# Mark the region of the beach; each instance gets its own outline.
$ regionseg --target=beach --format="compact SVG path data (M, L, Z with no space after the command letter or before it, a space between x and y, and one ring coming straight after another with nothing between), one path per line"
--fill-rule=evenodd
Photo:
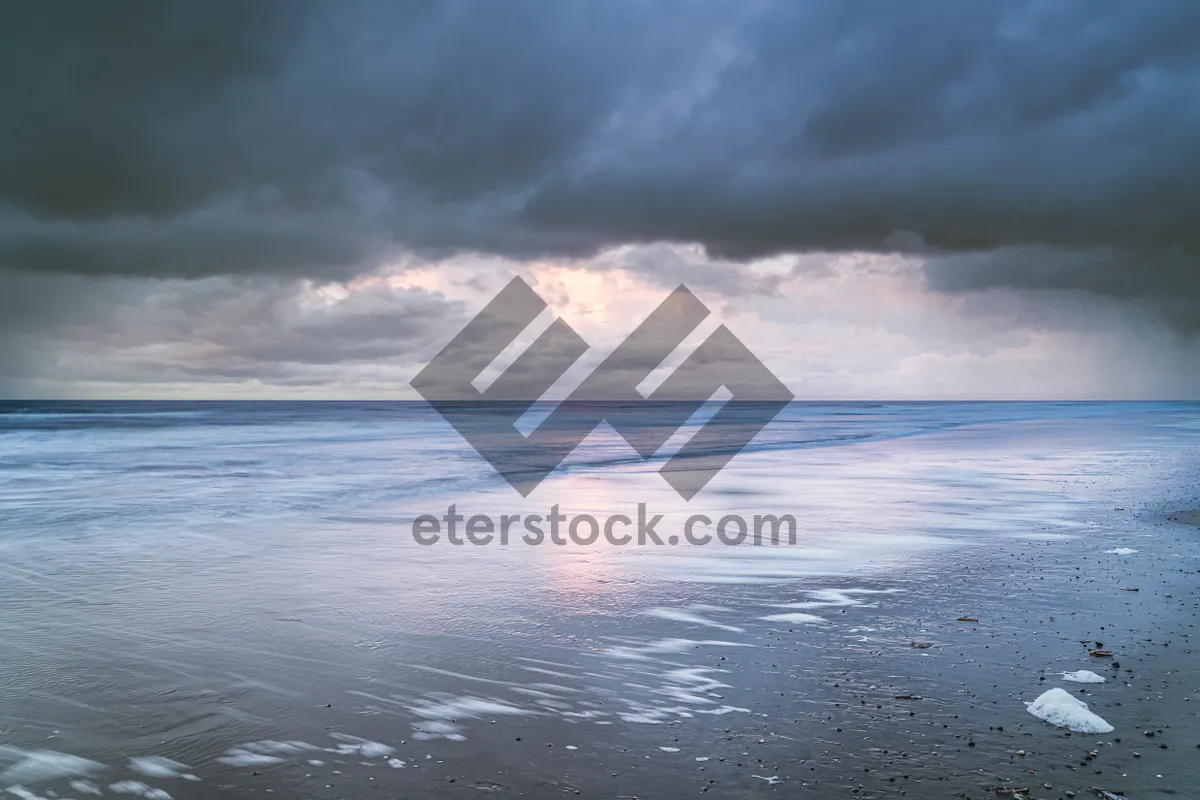
M1200 778L1200 688L1194 642L1200 563L1200 408L1195 404L793 404L690 503L602 430L527 499L512 491L433 414L420 405L170 404L5 408L0 416L0 788L24 798L108 796L357 798L512 796L986 798L998 787L1027 788L1029 798L1089 797L1096 786L1133 797L1187 797ZM419 544L413 520L451 506L482 515L540 512L554 504L573 514L636 516L638 503L664 518L657 531L680 544ZM682 522L693 515L794 515L797 543L690 546L682 538ZM1067 690L1114 728L1103 734L1074 733L1034 718L1025 705L1055 686ZM1061 676L1080 669L1096 672L1104 683L1074 684Z

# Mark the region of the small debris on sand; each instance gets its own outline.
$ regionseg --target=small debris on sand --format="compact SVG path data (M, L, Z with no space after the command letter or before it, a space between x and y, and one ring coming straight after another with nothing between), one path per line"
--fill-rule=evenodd
M1080 670L1073 672L1067 672L1062 675L1063 679L1070 682L1096 684L1103 683L1107 680L1104 677L1087 670Z

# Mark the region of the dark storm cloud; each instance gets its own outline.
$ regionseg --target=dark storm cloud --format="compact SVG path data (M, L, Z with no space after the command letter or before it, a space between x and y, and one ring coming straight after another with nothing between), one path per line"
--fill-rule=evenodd
M379 280L340 296L325 298L308 281L244 276L186 280L0 272L0 345L0 388L0 392L49 373L68 374L72 380L114 383L225 382L256 380L279 385L320 385L346 377L339 369L359 370L360 377L428 359L441 344L447 330L464 323L464 305L423 289L395 289Z
M1152 249L1085 248L1071 250L1041 246L999 248L991 251L932 256L924 268L927 282L934 289L950 293L961 293L990 288L1028 290L1055 293L1084 291L1105 297L1143 304L1174 328L1189 332L1200 330L1200 265L1195 256L1179 248Z
M924 248L935 255L928 276L934 289L961 292L990 287L1076 289L1159 304L1172 321L1188 327L1196 321L1200 191L1200 4L1185 2L1099 3L653 2L173 3L125 2L9 4L0 19L0 87L7 107L0 131L0 265L13 269L158 276L269 273L341 278L370 268L393 252L480 250L516 256L589 253L608 245L665 240L703 243L715 255L737 259L785 251Z

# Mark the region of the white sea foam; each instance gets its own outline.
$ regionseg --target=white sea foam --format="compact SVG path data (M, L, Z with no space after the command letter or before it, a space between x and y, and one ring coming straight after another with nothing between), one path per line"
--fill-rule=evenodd
M828 607L848 607L865 605L865 601L855 596L888 595L902 593L902 589L887 589L881 590L861 588L850 588L848 589L833 589L813 590L805 593L813 599L806 601L780 604L776 607L791 609L812 609Z
M1012 538L1021 540L1040 541L1058 541L1069 540L1079 538L1071 534L1042 532L1028 532L1026 533L1020 533L1012 534Z
M654 608L643 612L647 615L669 620L711 627L732 632L742 633L744 629L736 626L732 626L717 622L692 611L682 609L660 608Z
M766 621L789 624L812 624L824 622L825 618L803 611L821 608L854 607L867 605L864 600L859 598L875 595L888 595L903 592L899 589L888 589L882 590L855 588L847 589L827 589L810 591L806 593L812 599L805 601L777 604L775 607L794 610L787 613L768 615L761 618Z
M413 738L417 740L430 740L440 738L444 738L451 741L465 741L466 737L459 732L463 729L454 723L435 720L426 720L419 723L413 723L414 731Z
M152 787L140 781L127 780L108 785L109 790L117 794L135 795L150 800L172 800L172 796L164 790Z
M18 755L21 760L0 774L0 781L9 782L14 784L31 783L67 776L86 775L103 768L103 764L84 758L52 750L42 749L28 751L15 748L0 748L4 751Z
M229 766L242 767L266 766L282 763L287 760L284 756L295 756L307 751L319 750L316 746L300 741L287 741L262 740L243 744L227 750L225 755L216 760ZM184 775L180 777L195 779L193 776Z
M6 793L14 795L21 800L50 800L50 799L34 793L20 785L9 786L5 788Z
M341 755L358 755L365 758L379 758L391 755L395 749L388 745L362 738L346 734L334 732L329 735L341 743L335 748L326 750Z
M466 738L460 733L461 727L454 722L461 718L477 718L482 715L533 716L541 712L506 703L502 700L472 696L446 696L421 704L409 707L410 711L423 718L421 722L413 724L417 731L414 735L415 739L425 740L442 737L455 741L461 741Z
M1138 552L1137 550L1125 547L1120 547L1104 551L1106 554L1127 555L1134 554Z
M815 544L792 547L710 548L664 548L662 552L655 552L647 566L672 580L718 584L769 584L791 579L818 576L858 576L876 570L882 571L890 559L906 556L916 551L962 545L963 541L945 537L897 531L888 536L865 536L848 540L824 540L821 545Z
M766 621L794 624L799 624L820 623L826 621L821 617L816 615L798 612L787 613L770 615L760 618Z
M752 647L756 645L715 640L696 640L677 638L667 638L638 645L624 646L616 646L604 651L605 655L616 658L625 659L647 659L654 655L669 654L680 654L688 652L700 646L743 647Z
M321 749L315 745L311 745L306 741L276 741L272 739L264 739L259 741L249 741L237 747L230 747L223 756L217 758L218 762L232 766L268 766L272 764L281 764L288 759L283 756L297 756L301 753ZM191 781L197 780L195 775L180 775Z
M1062 674L1063 680L1080 683L1097 684L1106 682L1105 678L1093 672L1086 670L1081 670L1073 672L1067 672Z
M1113 726L1097 715L1090 711L1087 704L1079 700L1063 689L1055 687L1045 692L1034 701L1027 704L1027 709L1032 715L1057 727L1064 727L1079 733L1107 733L1114 730Z
M225 755L217 758L217 762L236 767L243 767L264 766L282 763L286 760L278 756L257 753L241 748L230 748Z
M541 699L558 699L559 695L528 687L512 687L511 692Z
M252 751L270 754L278 754L295 755L307 751L312 751L318 749L315 745L296 740L281 741L269 740L259 740L242 746Z
M160 756L132 757L128 763L131 770L147 777L162 778L178 778L183 777L183 771L189 769L188 765Z
M542 667L522 666L520 668L527 671L539 674L547 675L553 677L570 678L574 678L575 675Z
M503 701L473 696L461 696L443 699L439 701L410 707L413 712L428 719L449 719L461 717L476 718L482 714L511 715L530 715L536 713L531 710L512 705Z
M573 707L569 704L558 700L542 698L535 701L538 706L558 711L564 711L569 710Z
M585 710L583 711L568 711L562 712L561 716L570 719L578 719L589 720L602 719L610 714L607 712L596 710ZM610 724L603 722L598 724Z
M748 708L725 705L709 709L702 709L691 706L651 706L628 701L632 710L625 712L618 712L618 717L625 722L639 724L662 724L677 718L691 718L697 714L719 716L731 713L750 713Z
M663 674L666 682L663 688L669 696L678 701L690 704L707 704L713 702L710 698L703 695L718 689L729 686L709 677L708 673L718 672L723 673L728 671L719 669L700 667L674 669Z
M102 790L97 786L89 781L81 780L75 780L69 784L72 789L80 794L98 796L103 794Z

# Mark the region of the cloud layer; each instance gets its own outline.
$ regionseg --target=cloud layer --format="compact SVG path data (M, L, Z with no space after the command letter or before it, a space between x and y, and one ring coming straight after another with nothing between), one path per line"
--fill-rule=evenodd
M496 254L520 263L558 257L611 273L614 252L627 252L619 267L664 283L695 279L734 296L779 294L782 275L738 268L738 263L795 253L878 252L915 258L928 291L951 296L1014 292L1033 298L1046 325L1078 293L1163 322L1188 338L1200 329L1200 158L1200 5L1191 2L925 3L752 1L454 2L392 4L295 0L95 3L52 0L0 10L0 89L6 98L6 123L0 127L0 276L11 306L4 363L16 363L15 334L72 314L85 280L221 280L247 291L296 292L302 281L347 283L387 267L436 263L462 253ZM663 243L699 244L704 252L690 261ZM446 297L417 300L412 325ZM369 311L354 334L374 342Z

